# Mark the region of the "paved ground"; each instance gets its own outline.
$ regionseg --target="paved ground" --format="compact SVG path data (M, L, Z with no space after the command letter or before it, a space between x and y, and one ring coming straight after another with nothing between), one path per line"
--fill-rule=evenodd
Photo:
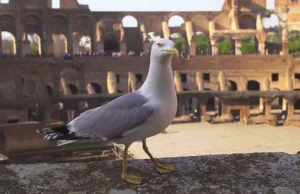
M294 154L300 151L300 128L287 126L285 127L274 127L267 125L245 125L240 123L222 124L214 125L207 123L194 123L192 124L180 124L172 125L167 129L168 133L166 134L160 134L147 140L148 146L154 156L159 158L168 157L191 156L214 154L250 153L259 152L282 152ZM130 152L140 159L148 158L144 152L141 143L135 143L129 148Z

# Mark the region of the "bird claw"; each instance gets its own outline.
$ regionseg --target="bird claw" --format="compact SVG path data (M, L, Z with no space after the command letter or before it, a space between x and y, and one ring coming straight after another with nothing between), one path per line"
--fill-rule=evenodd
M164 165L160 164L155 167L158 172L162 174L169 173L170 173L176 170L174 165Z
M122 175L122 179L127 182L133 184L141 184L142 180L142 178L134 175Z

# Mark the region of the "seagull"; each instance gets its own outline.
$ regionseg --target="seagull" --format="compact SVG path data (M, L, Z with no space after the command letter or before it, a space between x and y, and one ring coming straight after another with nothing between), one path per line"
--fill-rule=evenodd
M148 148L145 140L162 132L170 125L176 115L177 107L177 98L173 78L173 74L171 66L172 56L178 56L178 52L173 41L168 39L159 39L153 44L151 48L150 65L147 77L143 85L137 91L123 95L102 106L85 111L69 123L63 126L51 128L38 129L36 133L42 133L46 134L44 138L47 140L53 140L57 141L59 146L71 143L79 140L90 139L99 139L105 142L110 142L124 145L123 160L122 179L128 183L137 184L141 184L142 178L138 176L127 174L127 155L129 147L133 142L142 141L143 149L150 158L153 163L156 170L160 173L169 173L175 171L175 166L171 165L165 165L161 164L153 157Z

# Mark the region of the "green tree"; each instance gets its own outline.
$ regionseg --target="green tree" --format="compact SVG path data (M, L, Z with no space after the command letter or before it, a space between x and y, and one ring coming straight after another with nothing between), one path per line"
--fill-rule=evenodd
M254 54L256 51L255 45L256 47L255 41L255 37L252 35L248 36L246 36L242 41L241 46L241 50L243 54Z
M292 31L289 34L289 48L290 52L299 52L300 50L300 32L298 31L294 31L296 30Z
M223 54L231 54L232 52L232 42L233 41L229 40L224 39L226 40L221 40L221 42L219 42L219 52Z

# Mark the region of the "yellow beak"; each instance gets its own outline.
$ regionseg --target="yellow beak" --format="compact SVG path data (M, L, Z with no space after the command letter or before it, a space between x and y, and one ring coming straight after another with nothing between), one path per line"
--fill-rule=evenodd
M168 54L174 56L178 56L179 54L177 49L175 48L171 48L173 49L168 49L167 52Z

